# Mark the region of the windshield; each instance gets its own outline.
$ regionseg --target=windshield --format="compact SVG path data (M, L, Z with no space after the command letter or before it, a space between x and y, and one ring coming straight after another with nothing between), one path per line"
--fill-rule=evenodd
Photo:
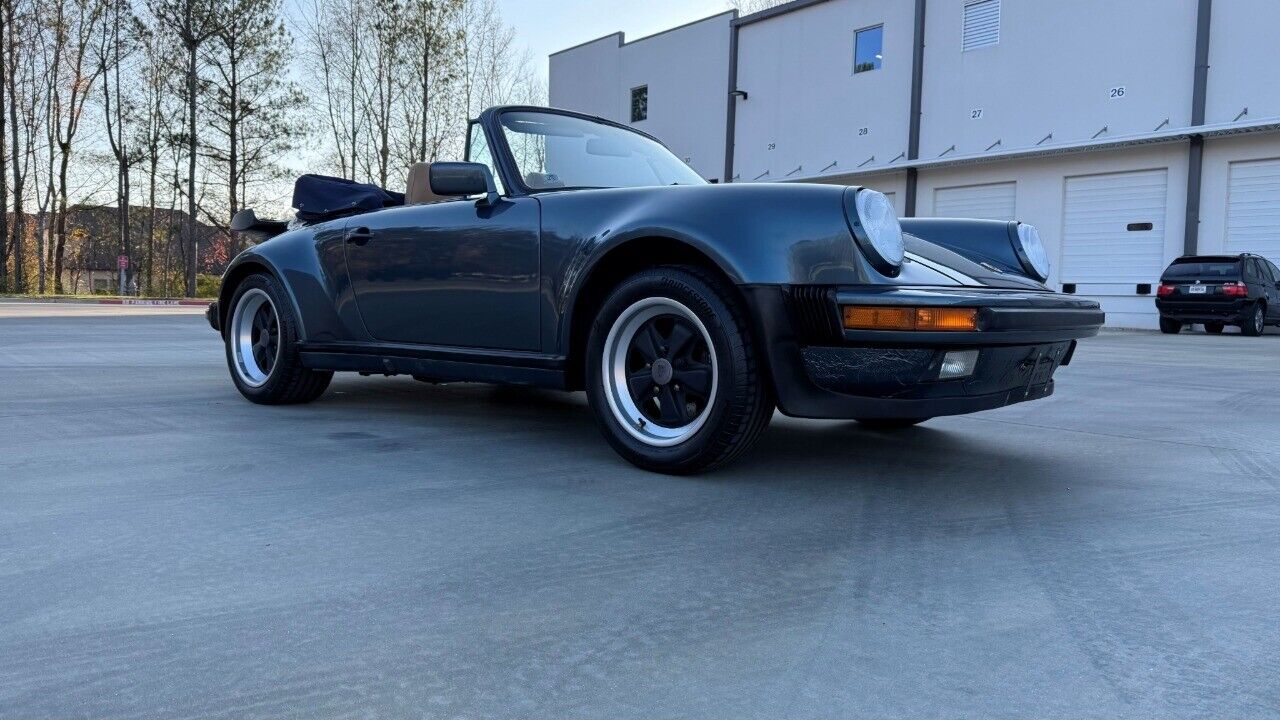
M524 183L533 191L570 188L606 188L675 185L703 185L707 182L660 144L640 134L610 125L575 117L542 112L507 112L499 116L504 134Z
M1187 262L1172 264L1164 273L1164 278L1193 277L1235 279L1239 277L1240 270L1238 262Z

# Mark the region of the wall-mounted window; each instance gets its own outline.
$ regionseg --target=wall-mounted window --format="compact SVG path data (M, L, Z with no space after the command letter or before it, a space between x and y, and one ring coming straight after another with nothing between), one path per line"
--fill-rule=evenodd
M854 63L853 72L855 74L879 69L882 65L883 57L883 24L856 31L855 36Z
M962 51L966 52L999 44L1000 39L1001 0L971 0L964 5Z
M640 86L631 90L631 123L639 122L647 119L648 104L648 90L647 86Z

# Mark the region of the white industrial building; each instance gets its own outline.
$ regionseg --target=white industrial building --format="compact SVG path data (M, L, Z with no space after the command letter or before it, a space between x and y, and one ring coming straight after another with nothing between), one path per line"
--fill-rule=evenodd
M901 215L1014 218L1038 225L1055 261L1052 282L1064 290L1098 298L1115 326L1155 327L1154 286L1168 261L1185 252L1258 252L1280 263L1280 3L1276 0L798 0L743 18L731 11L628 43L621 32L556 53L550 57L550 103L628 123L658 137L707 178L720 182L816 182L867 185L891 194Z

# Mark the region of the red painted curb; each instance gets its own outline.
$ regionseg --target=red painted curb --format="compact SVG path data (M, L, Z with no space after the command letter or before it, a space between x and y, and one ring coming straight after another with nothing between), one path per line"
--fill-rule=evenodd
M101 299L97 300L97 304L110 305L129 305L152 306L197 306L204 307L210 305L212 300L174 299L140 299L124 298L122 299Z

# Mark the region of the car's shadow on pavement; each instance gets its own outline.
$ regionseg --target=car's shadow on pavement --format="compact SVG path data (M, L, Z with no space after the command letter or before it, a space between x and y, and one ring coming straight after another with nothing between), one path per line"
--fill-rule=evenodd
M777 485L871 484L881 488L900 486L923 490L932 485L973 490L986 486L1007 490L1012 483L1027 492L1047 491L1065 478L1053 478L1062 468L1018 439L1002 434L958 429L952 421L938 420L926 425L894 431L872 431L852 422L794 420L778 413L754 449L730 465L713 472L682 480L703 483L766 483ZM541 457L569 464L587 461L598 466L601 474L612 476L635 473L642 477L661 478L635 469L613 453L595 425L583 394L466 384L436 386L392 380L373 379L339 383L317 404L362 418L362 429L385 439L378 429L386 419L388 426L418 428L429 431L442 426L492 437L494 446L530 445L539 447ZM469 460L478 467L490 462L504 466L503 451Z

